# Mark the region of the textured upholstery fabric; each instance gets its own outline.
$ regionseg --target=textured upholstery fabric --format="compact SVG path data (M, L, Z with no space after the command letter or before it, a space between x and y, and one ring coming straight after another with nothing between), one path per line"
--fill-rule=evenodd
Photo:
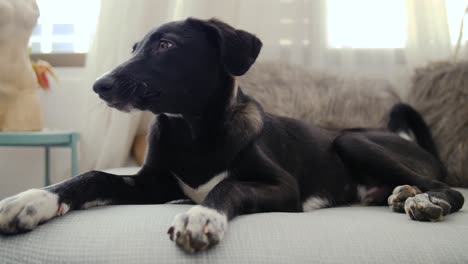
M324 209L306 213L270 213L241 216L232 221L224 241L209 251L194 255L187 254L178 249L169 239L166 232L172 221L174 215L188 209L190 205L149 205L109 206L80 211L75 211L41 226L35 231L21 235L8 237L0 236L0 264L19 263L236 263L414 263L468 263L468 208L467 204L460 212L449 216L442 222L431 223L411 221L406 215L394 213L385 207L364 207L358 206ZM464 196L468 198L468 189L463 189Z

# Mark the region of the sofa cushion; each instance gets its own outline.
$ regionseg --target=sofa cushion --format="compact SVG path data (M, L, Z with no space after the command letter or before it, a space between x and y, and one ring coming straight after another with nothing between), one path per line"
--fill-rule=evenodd
M0 263L178 263L354 263L468 263L468 208L466 204L460 212L448 216L443 222L418 222L410 220L406 215L391 212L388 207L367 207L357 206L323 209L307 213L266 213L242 216L233 220L224 240L217 246L209 251L194 255L185 254L170 241L166 232L176 214L186 211L191 205L164 204L166 205L136 205L99 207L83 211L74 211L62 217L40 226L33 232L15 236L0 236ZM463 194L468 198L468 189L463 189Z

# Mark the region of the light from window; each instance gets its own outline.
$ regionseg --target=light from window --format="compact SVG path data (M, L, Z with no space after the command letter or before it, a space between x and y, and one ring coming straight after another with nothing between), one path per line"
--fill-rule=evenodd
M53 52L62 53L80 53L87 52L89 48L96 26L97 19L99 14L100 0L36 0L40 11L40 16L37 24L29 41L32 53L49 53Z
M401 48L405 46L407 38L405 5L403 0L327 0L327 7L328 45L333 48Z
M452 44L455 45L457 43L460 31L461 19L464 18L465 20L463 30L462 45L466 41L468 41L468 15L465 15L465 10L468 5L468 0L448 0L445 2L449 28Z

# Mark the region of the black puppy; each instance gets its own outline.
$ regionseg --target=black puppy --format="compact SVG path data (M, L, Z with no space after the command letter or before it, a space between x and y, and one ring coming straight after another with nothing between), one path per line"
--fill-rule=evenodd
M136 176L117 176L97 171L91 171L47 188L30 190L0 201L0 232L11 234L34 229L40 223L73 210L106 204L159 204L182 198L189 198L198 204L185 213L176 216L168 232L171 240L188 252L203 250L222 240L229 220L240 214L275 211L298 212L358 202L381 205L388 203L393 210L406 213L414 220L426 221L441 220L443 216L461 209L464 201L463 196L437 180L445 176L446 171L438 156L430 132L419 114L407 105L396 105L391 112L388 129L357 129L333 131L307 125L299 121L266 113L256 101L243 93L236 84L235 76L243 75L255 61L262 46L261 41L251 33L236 29L218 20L189 19L166 24L150 32L133 47L133 55L129 60L99 79L94 86L94 91L112 107L127 111L133 108L158 114L148 136L149 148L145 164Z

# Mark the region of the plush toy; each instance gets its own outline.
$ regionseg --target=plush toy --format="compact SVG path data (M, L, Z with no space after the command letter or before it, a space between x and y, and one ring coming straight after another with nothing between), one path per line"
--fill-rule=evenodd
M43 121L38 92L38 83L37 78L30 61L28 51L28 41L39 15L39 11L35 0L0 0L0 131L26 131L41 130Z

